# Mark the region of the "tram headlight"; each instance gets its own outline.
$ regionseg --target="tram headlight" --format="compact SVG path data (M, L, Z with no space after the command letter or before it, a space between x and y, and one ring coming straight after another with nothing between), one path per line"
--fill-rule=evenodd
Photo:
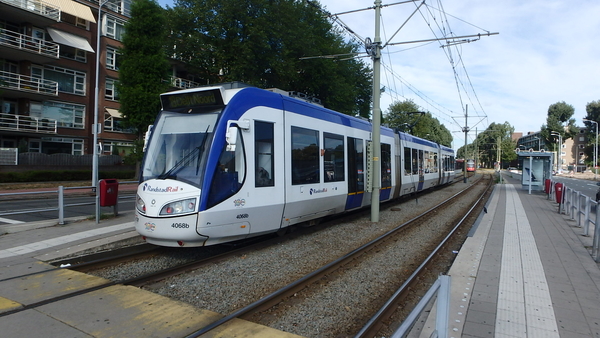
M136 207L139 212L143 214L146 214L146 206L144 201L138 194L136 197Z
M190 213L196 211L196 201L195 197L190 199L180 200L166 204L160 211L160 215L163 216L177 215L181 214Z

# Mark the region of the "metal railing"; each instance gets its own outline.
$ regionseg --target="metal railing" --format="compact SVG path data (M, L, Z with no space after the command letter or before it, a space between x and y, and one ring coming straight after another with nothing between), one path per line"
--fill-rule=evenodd
M58 82L54 81L36 78L33 77L5 71L0 71L0 87L15 90L47 95L58 96Z
M599 203L588 196L563 184L563 199L562 203L559 203L559 213L564 214L571 217L571 220L575 220L578 227L582 228L582 236L590 237L590 225L594 224L594 232L592 242L592 257L596 262L600 263L600 211L598 213ZM554 194L555 182L551 182L550 192L548 198L550 198ZM592 206L595 206L595 213L591 212Z
M450 297L451 277L447 275L440 275L438 278L400 326L391 337L394 338L401 338L407 335L429 302L437 295L437 300L435 330L432 336L443 338L448 337L448 325Z
M59 58L59 45L53 42L32 38L34 37L29 36L5 29L0 28L0 45L2 45L37 54L43 55L57 59Z
M53 119L33 117L26 115L17 115L0 113L0 130L6 130L26 132L44 133L51 134L56 134L58 121Z
M54 5L42 1L34 0L0 0L0 2L8 4L36 14L42 15L58 22L60 20L60 16L61 12L59 8Z
M30 192L0 193L0 197L19 196L29 196L40 195L57 194L58 203L58 207L38 208L18 211L0 212L0 216L6 216L41 212L58 211L58 224L63 225L65 224L64 220L65 208L70 207L89 205L95 205L96 202L91 202L67 204L64 203L64 190L81 190L85 189L93 191L94 187L90 186L78 187L70 187L58 186L57 190L50 190ZM124 196L120 196L117 198L121 200L134 199L135 194ZM124 181L119 183L119 185L126 184L138 184L138 181Z
M177 77L171 77L170 82L173 87L184 89L195 88L200 86L200 84L196 82Z

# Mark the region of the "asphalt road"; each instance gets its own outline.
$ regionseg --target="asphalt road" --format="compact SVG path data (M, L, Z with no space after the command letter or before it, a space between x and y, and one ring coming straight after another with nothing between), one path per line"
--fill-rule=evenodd
M59 220L58 203L58 197L51 198L21 199L16 199L3 200L0 204L0 224L14 224L52 220ZM88 218L95 219L95 196L73 196L64 198L64 218ZM119 212L131 211L134 207L134 194L124 194L119 196L118 207ZM100 213L105 214L112 214L114 211L113 207L101 207Z
M595 181L573 178L566 177L560 176L554 176L553 180L564 184L568 187L576 191L578 191L594 200L595 200L596 193L600 187L596 185Z

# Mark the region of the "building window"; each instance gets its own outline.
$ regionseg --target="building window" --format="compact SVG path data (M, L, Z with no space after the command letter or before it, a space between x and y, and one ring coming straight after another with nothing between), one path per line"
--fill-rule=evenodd
M119 112L115 109L111 109L107 108L105 115L104 124L104 130L107 131L133 133L135 132L135 129L132 127L127 128L123 127L123 121L121 117Z
M106 32L106 36L113 39L121 41L125 28L124 30L125 21L121 19L108 15L105 16L106 28L105 26Z
M65 45L61 45L59 54L63 58L69 59L85 63L86 61L87 63L87 55L85 50L78 49L70 46Z
M117 155L124 156L132 153L133 149L133 143L127 142L123 142L107 141L102 143L102 150L101 150L103 155Z
M120 62L119 61L119 54L116 48L108 47L107 48L106 65L107 69L116 70L118 70Z
M117 80L111 79L106 79L105 92L105 98L109 100L118 101L119 97L118 93L116 89L116 84Z
M65 153L75 155L83 155L84 143L82 139L56 138L48 137L50 138L42 138L41 145L42 153L49 154L61 153Z
M76 104L51 101L45 101L40 110L38 105L31 105L30 116L39 118L43 120L48 119L56 120L59 127L83 129L84 127L85 106Z
M32 77L41 80L50 80L58 82L58 90L62 92L80 95L85 95L86 74L85 73L68 69L46 65L44 68L37 66L32 66Z
M107 8L114 12L130 17L131 5L131 1L127 0L109 0L106 5Z
M41 152L41 142L40 140L36 140L30 139L28 145L28 152L32 152L39 153Z
M63 22L68 23L77 27L82 28L86 30L89 30L89 22L85 19L74 16L63 11L62 13L61 11L61 22Z

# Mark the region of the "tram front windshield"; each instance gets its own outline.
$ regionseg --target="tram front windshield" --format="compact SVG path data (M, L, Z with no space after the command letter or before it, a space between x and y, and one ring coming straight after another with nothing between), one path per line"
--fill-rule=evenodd
M207 156L207 150L211 142L213 131L221 110L199 114L186 114L163 111L158 121L154 126L142 168L142 175L143 181L151 179L176 179L200 187L203 178L205 163Z

